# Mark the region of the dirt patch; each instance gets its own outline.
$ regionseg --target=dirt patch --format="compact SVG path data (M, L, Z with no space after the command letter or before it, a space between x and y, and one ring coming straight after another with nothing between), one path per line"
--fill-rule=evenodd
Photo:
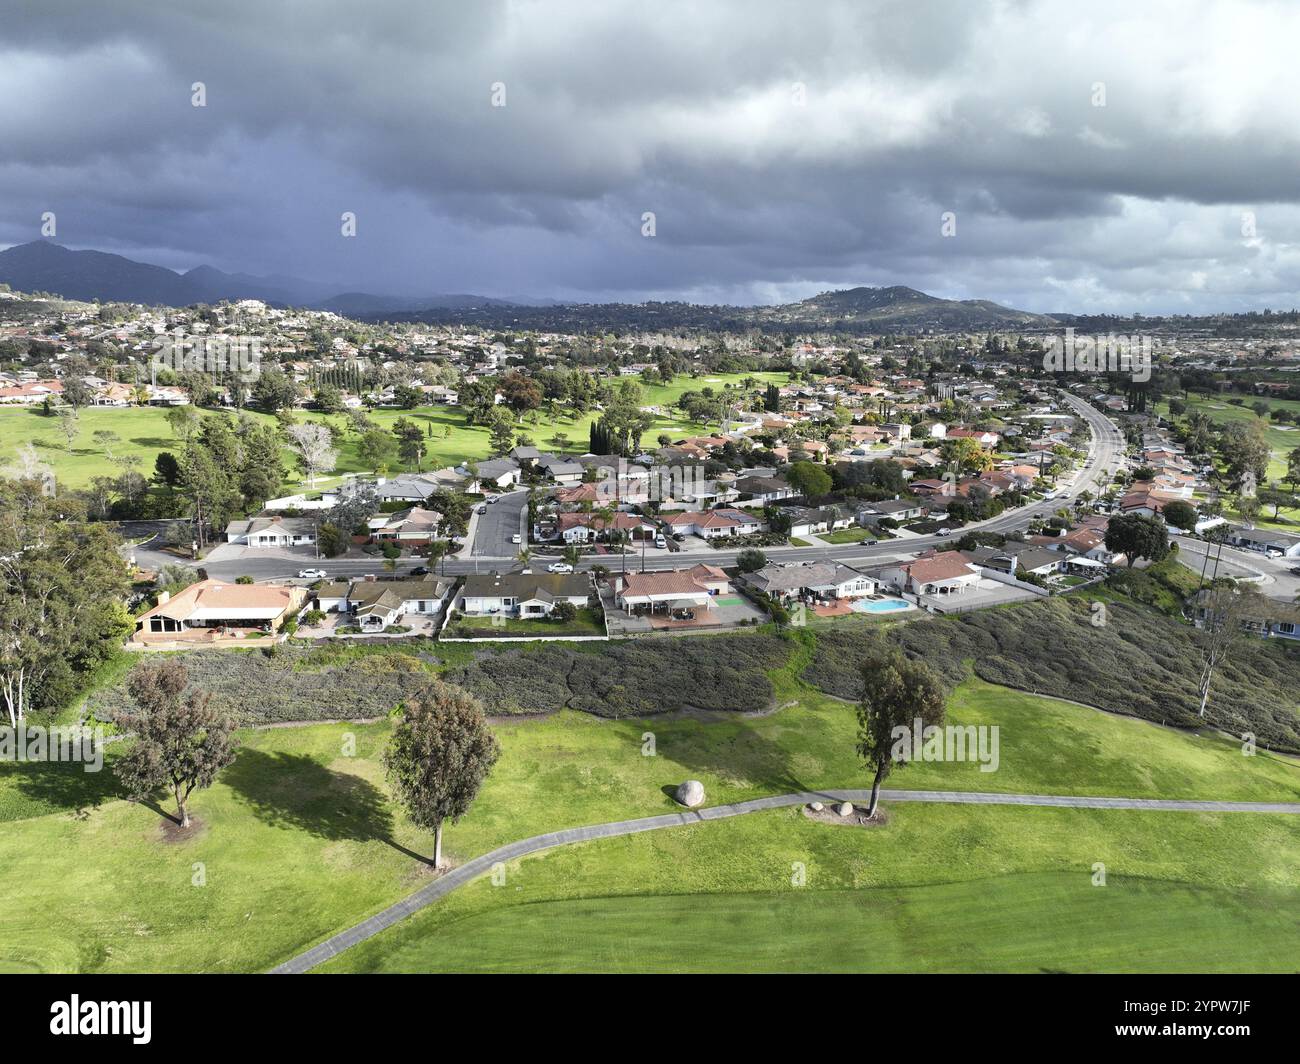
M433 857L429 856L418 861L414 866L404 877L407 882L420 885L441 878L456 868L461 863L444 855L442 867L435 869L431 863Z
M190 823L188 827L183 827L177 822L168 816L161 819L158 826L158 837L160 841L170 844L177 844L191 841L207 831L207 823L194 816L190 816Z
M853 813L846 816L839 815L835 810L838 803L826 806L821 810L815 810L809 805L805 805L802 810L804 817L822 823L846 826L868 828L877 828L886 826L889 822L889 814L878 804L875 817L870 819L866 817L865 808L855 804Z

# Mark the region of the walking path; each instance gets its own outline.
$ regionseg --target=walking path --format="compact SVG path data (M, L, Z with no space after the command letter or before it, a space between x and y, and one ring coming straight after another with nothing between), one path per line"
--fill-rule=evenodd
M552 832L513 842L466 862L384 910L276 967L273 974L301 974L423 909L460 886L490 871L494 865L558 846L687 825L812 802L869 801L870 790L850 789L786 794L644 818L610 822ZM996 793L881 789L880 798L886 801L1139 810L1300 814L1300 803L1173 800Z

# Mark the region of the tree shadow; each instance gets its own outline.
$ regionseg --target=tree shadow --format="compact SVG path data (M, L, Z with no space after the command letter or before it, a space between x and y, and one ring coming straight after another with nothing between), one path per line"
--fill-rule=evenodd
M687 770L684 778L716 778L726 780L744 780L770 793L789 793L811 789L797 776L791 763L794 753L755 728L756 721L739 716L730 718L718 712L702 715L699 725L681 733L664 731L659 737L660 750ZM670 797L674 797L678 781L662 789ZM654 718L645 718L646 730L656 731Z
M429 864L429 859L397 843L393 837L394 818L385 793L369 781L353 774L334 771L310 756L281 752L269 753L244 746L234 762L223 771L221 779L261 822L272 826L291 828L325 840L358 842L381 841L414 860Z
M97 771L86 772L80 762L23 762L4 766L1 771L6 775L13 774L15 790L25 798L51 811L79 811L96 807L106 801L125 797L119 783L107 762Z

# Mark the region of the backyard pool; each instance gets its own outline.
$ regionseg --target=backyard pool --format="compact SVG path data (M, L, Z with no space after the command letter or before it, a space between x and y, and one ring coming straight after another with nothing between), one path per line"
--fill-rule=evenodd
M853 610L857 612L879 613L905 611L913 608L912 604L898 599L874 599L870 600L855 600L850 605Z

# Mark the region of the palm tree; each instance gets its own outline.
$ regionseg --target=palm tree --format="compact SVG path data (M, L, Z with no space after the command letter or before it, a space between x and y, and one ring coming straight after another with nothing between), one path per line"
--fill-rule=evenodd
M581 556L581 550L575 545L570 545L565 547L563 554L563 558L566 563L576 568Z
M524 567L527 567L532 557L532 552L528 547L524 547L516 554L516 560L523 564Z

